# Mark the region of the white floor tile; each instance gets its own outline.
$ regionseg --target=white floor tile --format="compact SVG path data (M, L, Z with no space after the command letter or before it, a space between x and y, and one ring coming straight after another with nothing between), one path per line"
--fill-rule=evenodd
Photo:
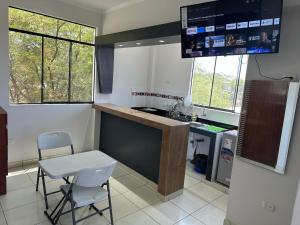
M33 169L29 169L26 171L25 172L30 178L34 184L35 185L37 181L37 176L38 168L31 168ZM50 178L47 176L45 176L45 181L46 183L51 182L56 180ZM42 178L40 177L39 185L42 185Z
M26 171L21 168L16 168L9 170L9 172L7 176L6 175L7 178L20 175L25 174Z
M188 212L188 213L192 213L207 205L209 203L204 200L188 190L184 189L183 194L170 201L182 209Z
M112 198L112 202L113 216L115 220L117 220L128 215L138 211L139 210L137 206L136 206L126 198L124 196L120 195L119 196L113 197ZM105 200L95 205L100 209L105 208L108 206L108 202L109 201ZM110 220L109 212L108 210L104 212L104 216L105 216L107 220Z
M110 184L112 188L113 188L118 192L122 194L130 191L130 189L128 188L123 184L117 180L113 178L110 178Z
M35 163L27 164L28 165L23 165L23 169L26 170L33 169L38 167L38 162L36 161Z
M193 217L191 216L189 216L187 217L175 224L176 225L206 225L204 224Z
M143 209L143 211L160 224L166 225L173 224L181 220L188 215L188 213L173 204L169 202L165 202L163 203L159 203L152 206L147 207Z
M157 194L158 193L156 193L146 186L142 186L142 187L135 189L132 191L131 191L124 193L124 196L133 203L140 208L144 208L150 205L155 203L160 202L160 200Z
M225 217L225 212L212 205L209 205L205 207L192 214L195 218L202 222L206 225L223 225L223 224Z
M91 217L76 224L79 225L105 225L109 224L108 220L103 216L101 216L97 214L97 215ZM84 217L89 215L95 212L94 210L89 210L88 207L82 207L84 208L77 209L75 213L75 219L77 220ZM71 225L72 223L72 218L71 213L69 213L62 216L59 221L61 225Z
M190 187L200 182L199 180L192 177L188 175L185 176L184 187L186 188Z
M64 180L62 179L57 179L59 180L55 180L51 182L46 183L46 189L47 193L49 193L60 190L60 186L66 184ZM43 190L43 186L42 181L39 186L39 192L40 192L43 197L44 195Z
M25 174L18 174L20 175L16 175L7 177L7 190L8 192L22 189L22 188L33 187L34 185L30 178Z
M47 218L44 214L44 206L43 202L36 202L34 203L28 204L24 206L15 208L4 212L7 220L8 225L30 225L37 224L39 223L47 220Z
M112 197L122 194L119 192L114 188L110 186L110 190L111 196ZM106 187L103 188L106 189Z
M131 175L128 175L117 178L117 180L129 189L132 190L141 186L145 185L147 183L144 180L140 179L137 177L130 174Z
M156 183L152 182L148 182L146 186L152 190L156 192L157 192L158 189L158 185Z
M200 197L209 202L211 202L220 197L224 195L225 194L221 192L201 182L188 188L189 190Z
M139 211L135 213L127 216L121 219L116 222L116 225L160 225L153 220L153 219L143 212L141 211Z
M116 179L112 178L110 180L111 186L115 189L120 193L124 193L134 189L145 185L145 182L130 174L130 175L123 176Z
M51 225L53 224L49 221L45 221L37 224L34 225ZM61 223L57 224L60 225L60 224Z
M4 215L2 210L0 210L0 225L7 225Z
M186 167L185 188L183 194L174 199L169 202L161 202L157 194L157 185L148 180L124 165L119 163L110 179L114 220L116 225L198 225L222 225L225 217L225 213L227 206L228 196L212 187L201 182L206 177L195 172L192 164L188 162ZM0 196L0 225L50 225L50 222L45 217L43 212L45 207L43 198L42 181L40 184L39 192L35 192L35 186L37 170L36 165L30 165L23 168L16 168L10 171L8 178L8 194L4 196ZM107 225L110 221L109 212L105 211L103 216L94 216L78 224L81 225ZM59 190L59 186L66 183L62 179L58 180L53 180L46 177L47 187L47 192ZM63 196L59 193L48 197L49 205L52 210ZM80 218L94 212L94 210L90 211L85 207L76 211L76 219ZM71 224L71 213L62 217L58 225L67 225ZM100 209L108 206L107 199L95 205ZM67 204L66 209L71 208Z
M186 166L186 174L193 178L198 180L200 181L204 179L205 179L205 175L199 173L194 170L194 165L191 163L189 162L191 161L187 161Z
M227 194L217 199L211 203L213 205L222 210L226 212L227 210L228 200L228 196Z
M42 195L38 192L35 191L35 188L31 187L27 187L29 188L26 188L10 192L9 191L6 195L0 196L0 201L4 211L6 210L15 208L21 206L31 203L36 202L44 200L43 199Z
M116 167L113 172L112 177L114 178L116 178L127 175L130 173L128 171L121 169L123 168L117 167Z
M126 171L130 173L131 173L135 170L133 170L127 166L119 162L117 164L117 168L121 168L121 169Z

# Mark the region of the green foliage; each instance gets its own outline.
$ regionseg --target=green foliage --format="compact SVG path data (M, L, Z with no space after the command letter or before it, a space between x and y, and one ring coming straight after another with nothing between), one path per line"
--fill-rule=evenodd
M72 40L84 42L89 43L94 43L95 29L85 26L46 16L35 13L30 12L14 8L9 8L9 27L22 30L29 31L37 33L50 35L56 37L60 37Z
M53 38L48 38L44 37L44 43L41 36L33 35L10 31L9 36L10 79L10 103L42 103L42 88L43 90L43 102L80 102L88 102L92 100L93 84L94 54L94 47L89 45L73 43ZM9 16L10 28L15 28L38 33L51 35L55 37L61 37L84 42L93 43L94 39L95 29L72 23L12 8L9 8ZM71 75L71 81L69 85L69 74ZM44 65L41 63L44 56ZM71 66L71 71L69 71L69 63ZM44 47L44 55L41 48ZM71 92L69 97L69 86ZM44 74L42 83L42 73Z
M42 41L40 37L33 36L14 32L9 32L9 42L10 50L9 48L10 70L10 102L15 103L41 103L41 85L42 63Z
M234 106L235 96L237 85L237 78L238 77L222 73L216 73L213 77L213 71L208 71L207 69L203 69L201 64L195 64L192 89L193 104L216 108L230 110L234 110ZM241 78L239 81L237 96L237 105L236 103L237 111L238 112L241 105L244 87L245 79ZM211 97L211 102L209 101Z

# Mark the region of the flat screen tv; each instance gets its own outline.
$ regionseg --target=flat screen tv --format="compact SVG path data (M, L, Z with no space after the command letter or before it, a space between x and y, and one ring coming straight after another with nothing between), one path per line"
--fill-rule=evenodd
M283 0L219 0L216 1L181 7L181 28L182 50L182 58L214 56L238 55L245 54L278 53L279 49L280 32Z

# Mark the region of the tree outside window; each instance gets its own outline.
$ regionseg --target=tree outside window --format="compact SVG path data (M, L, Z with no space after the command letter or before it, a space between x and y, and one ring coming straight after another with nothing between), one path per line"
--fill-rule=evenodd
M9 83L10 89L10 102L14 104L30 104L53 103L89 103L93 101L94 63L94 50L95 28L90 27L35 13L15 8L9 7L9 39L10 79Z
M194 59L193 77L191 90L193 98L193 102L195 105L228 111L239 113L241 109L247 67L248 59L247 54L242 56L210 57L196 58Z

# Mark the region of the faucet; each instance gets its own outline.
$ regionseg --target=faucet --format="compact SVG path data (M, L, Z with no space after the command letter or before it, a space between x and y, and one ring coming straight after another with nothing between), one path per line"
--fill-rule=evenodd
M170 107L169 110L169 115L171 118L178 119L180 115L180 109L179 109L183 104L183 100L179 99L181 100L177 100L175 104L172 104L168 107Z

